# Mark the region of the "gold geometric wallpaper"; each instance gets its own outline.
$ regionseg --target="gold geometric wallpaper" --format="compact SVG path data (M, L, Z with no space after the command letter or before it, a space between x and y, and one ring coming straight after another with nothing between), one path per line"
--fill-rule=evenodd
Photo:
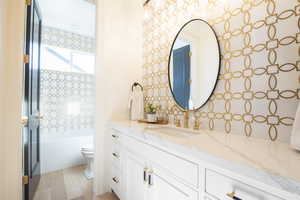
M288 142L296 110L299 103L300 93L300 0L159 0L152 0L145 8L145 18L143 24L143 66L144 70L143 81L146 102L151 102L162 106L162 110L169 115L183 115L179 110L170 110L174 104L168 85L168 56L174 37L183 24L194 18L200 18L209 22L217 33L220 44L222 58L220 74L216 89L208 103L192 115L201 121L202 128L221 131L231 134L242 134L251 137L269 138L270 140Z
M88 36L75 33L61 29L56 28L48 26L43 26L42 29L42 43L48 45L64 48L80 51L84 52L95 53L95 48L96 42L95 38Z

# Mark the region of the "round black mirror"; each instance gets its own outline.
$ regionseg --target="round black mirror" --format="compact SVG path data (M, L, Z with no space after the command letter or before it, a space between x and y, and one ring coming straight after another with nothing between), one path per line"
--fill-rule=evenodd
M206 22L200 19L195 19L186 23L179 31L174 40L170 51L168 68L169 82L169 86L175 101L183 110L196 110L202 107L209 99L215 89L219 73L221 57L220 56L220 49L216 34L210 25Z

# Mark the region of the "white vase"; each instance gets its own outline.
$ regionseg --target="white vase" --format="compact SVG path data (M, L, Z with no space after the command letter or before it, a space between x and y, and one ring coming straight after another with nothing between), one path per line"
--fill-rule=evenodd
M156 113L147 113L147 121L151 123L153 123L157 122L157 118Z

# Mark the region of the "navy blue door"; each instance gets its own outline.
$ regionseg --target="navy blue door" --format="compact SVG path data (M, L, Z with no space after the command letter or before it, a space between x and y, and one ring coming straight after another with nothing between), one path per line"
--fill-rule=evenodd
M25 45L27 57L29 58L24 67L25 71L24 106L24 114L26 114L28 118L28 125L24 129L23 141L24 149L24 175L28 177L28 181L26 181L24 188L24 200L32 200L40 180L40 118L41 120L40 111L40 57L41 35L41 31L42 25L41 16L37 2L37 0L32 0L30 4L27 7L27 14L26 37L26 45Z
M189 45L182 47L173 51L173 94L178 104L187 109L189 106L190 92L190 45Z

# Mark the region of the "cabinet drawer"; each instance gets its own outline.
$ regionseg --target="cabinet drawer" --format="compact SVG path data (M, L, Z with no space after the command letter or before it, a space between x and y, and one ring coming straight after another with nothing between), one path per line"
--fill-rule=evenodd
M232 197L228 197L231 196L228 194L234 194L234 196L239 198L243 200L283 200L280 198L272 195L266 192L238 181L225 176L213 171L207 169L206 172L206 182L205 184L206 192L211 195L219 199L226 200L232 200L236 198Z
M197 164L186 160L180 157L165 151L144 143L136 140L130 137L124 137L124 146L134 152L138 152L144 154L147 159L156 164L160 166L160 168L167 170L170 173L179 178L183 181L195 187L198 187L199 183L198 178L199 169Z
M150 186L151 196L150 200L199 200L199 194L197 190L192 189L174 178L170 174L159 168L154 167L149 172L150 176L148 180Z
M111 152L112 162L113 166L118 167L116 168L120 169L121 150L120 149L120 137L119 132L113 129L112 128L111 135L111 139L112 141L111 146L112 144Z
M111 136L113 144L118 144L120 139L120 132L114 129L111 129Z
M120 170L115 167L112 167L111 178L111 188L118 197L121 197L121 193L120 195L121 189L121 175Z

